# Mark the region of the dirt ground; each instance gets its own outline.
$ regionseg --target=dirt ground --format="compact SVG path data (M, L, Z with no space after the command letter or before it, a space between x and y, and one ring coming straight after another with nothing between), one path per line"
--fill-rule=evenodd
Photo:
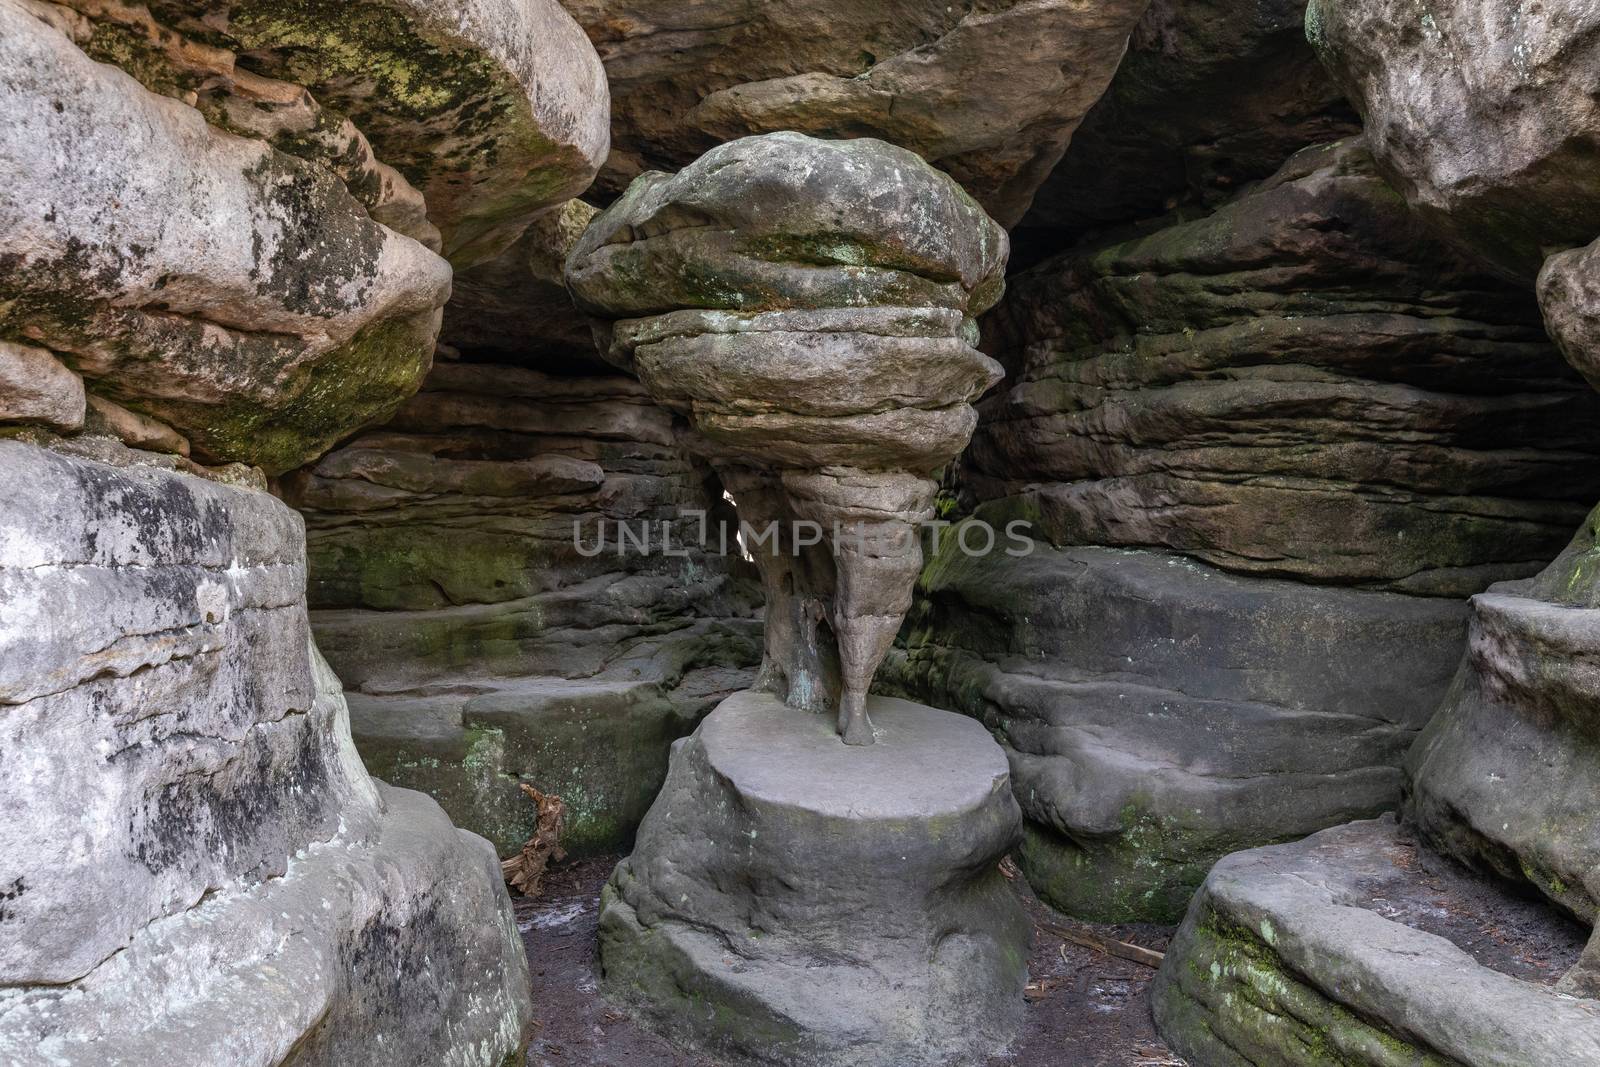
M1155 1032L1149 1016L1148 989L1154 970L1063 939L1050 926L1106 936L1159 951L1165 947L1171 928L1144 925L1092 926L1071 921L1039 903L1019 876L1010 881L1036 924L1024 1032L1007 1055L992 1060L987 1067L1183 1067L1184 1061L1168 1051ZM596 937L599 891L619 856L589 859L552 868L538 900L516 899L517 918L532 966L533 996L539 1027L528 1053L527 1067L719 1067L715 1059L684 1052L639 1026L599 995Z
M1361 906L1416 929L1444 937L1475 958L1480 965L1523 980L1551 986L1577 961L1589 938L1588 930L1541 898L1514 896L1510 887L1426 851L1402 835L1400 843L1387 854L1394 867L1393 876L1360 882L1358 887L1366 897Z

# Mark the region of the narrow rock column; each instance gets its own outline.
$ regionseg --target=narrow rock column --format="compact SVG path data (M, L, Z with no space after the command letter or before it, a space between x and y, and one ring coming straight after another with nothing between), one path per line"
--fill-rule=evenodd
M998 365L976 350L976 317L1001 295L1007 247L1005 232L952 180L909 152L873 139L828 142L782 132L738 140L715 149L677 175L646 174L591 225L567 261L568 282L581 308L609 322L609 359L634 372L659 401L689 418L761 543L753 547L768 596L768 634L762 684L795 707L837 711L840 732L850 745L874 740L864 703L871 679L901 623L921 561L917 525L933 515L934 471L964 448L977 422L971 403L1001 377Z
M977 419L971 403L1001 375L977 349L974 318L1000 294L1006 235L952 180L907 151L870 139L831 143L789 133L738 140L714 150L676 176L646 174L592 224L567 261L568 283L581 307L606 321L608 359L634 372L659 401L687 418L735 501L768 598L765 657L757 689L730 696L674 752L666 784L602 897L601 950L607 992L663 1031L735 1063L853 1067L974 1064L1003 1049L1020 1025L1028 924L996 865L1019 838L1021 822L1004 753L976 720L917 704L866 695L907 610L922 560L917 527L934 514L935 470L965 447Z

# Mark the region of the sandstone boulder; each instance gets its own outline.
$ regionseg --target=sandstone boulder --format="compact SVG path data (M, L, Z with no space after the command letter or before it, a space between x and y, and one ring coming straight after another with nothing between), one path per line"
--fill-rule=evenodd
M952 174L995 218L1009 226L1025 213L1034 191L1061 155L1078 123L1103 91L1148 0L1087 4L1066 0L1010 0L980 5L957 5L925 0L890 5L790 0L753 4L732 0L562 0L591 37L604 60L613 95L613 153L601 182L618 193L642 170L681 168L722 141L788 129L822 137L877 137L905 147Z
M85 392L81 378L65 366L48 351L31 346L0 341L0 422L29 422L60 430L75 430L83 425L87 409Z
M494 256L516 240L536 214L583 192L608 153L609 98L604 70L583 32L555 0L366 0L333 6L254 0L196 3L192 0L157 0L150 9L195 40L237 55L248 73L305 87L318 114L309 123L296 114L304 105L249 99L249 84L201 105L224 114L228 123L249 125L295 155L329 152L329 128L351 120L377 157L380 171L392 169L422 195L428 222L439 230L443 253L458 269Z
M1012 1038L1022 1010L1029 924L997 865L1015 839L1019 821L1000 751L977 723L958 715L898 700L873 697L871 713L885 737L867 749L840 747L829 719L785 706L768 693L730 696L674 752L667 782L644 823L633 855L619 864L603 894L600 927L603 976L608 992L664 1029L733 1062L789 1067L941 1067L983 1062Z
M1168 951L1153 992L1156 1022L1169 1043L1195 1067L1241 1067L1258 1064L1316 1067L1332 1062L1368 1067L1402 1064L1459 1064L1468 1067L1561 1067L1600 1058L1600 1002L1561 995L1555 981L1583 943L1583 930L1549 907L1504 894L1502 888L1421 850L1387 818L1325 830L1301 842L1239 853L1216 864Z
M1467 246L1514 276L1528 281L1538 272L1547 250L1586 244L1600 232L1600 199L1593 195L1592 160L1600 141L1599 11L1583 4L1509 5L1491 0L1446 0L1419 8L1402 0L1312 0L1306 15L1307 36L1363 117L1365 130L1381 170L1420 215L1460 238Z
M898 649L884 665L880 686L976 717L1004 746L1025 825L1020 864L1039 897L1070 914L1097 921L1176 921L1214 861L1241 847L1290 839L1353 818L1371 817L1394 807L1401 797L1403 756L1443 694L1459 656L1464 610L1459 602L1235 576L1171 553L1038 545L1026 556L963 553L960 526L944 535L924 572Z
M0 880L7 937L0 946L0 1059L19 1065L129 1063L357 1065L412 1061L493 1067L520 1046L530 1015L525 961L492 854L483 841L455 830L431 800L369 780L353 750L340 686L312 645L305 612L303 540L299 518L266 492L164 468L119 445L86 459L87 445L44 446L0 440L0 696L0 797L11 816L0 825Z

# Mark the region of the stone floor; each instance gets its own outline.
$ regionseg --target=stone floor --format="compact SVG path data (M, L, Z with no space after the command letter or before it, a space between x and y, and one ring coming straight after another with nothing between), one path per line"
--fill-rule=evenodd
M1062 916L1038 902L1019 876L1011 881L1036 925L1024 1033L1009 1053L993 1059L987 1067L1185 1067L1157 1036L1149 1015L1148 989L1154 970L1074 943L1050 932L1051 927L1088 931L1157 950L1164 948L1172 928L1151 925L1085 926ZM596 936L599 890L619 857L614 855L583 860L552 869L539 899L516 899L517 920L530 956L538 1031L528 1052L527 1067L719 1067L717 1060L684 1052L640 1027L600 996L597 979Z

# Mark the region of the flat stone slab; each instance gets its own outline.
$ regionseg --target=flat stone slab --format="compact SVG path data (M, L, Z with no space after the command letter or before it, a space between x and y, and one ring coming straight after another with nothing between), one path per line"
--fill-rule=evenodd
M845 746L829 717L788 708L771 695L745 691L726 699L674 752L665 786L640 828L634 854L619 864L603 895L600 934L605 990L668 1035L734 1062L810 1067L971 1064L1003 1049L1020 1027L1029 933L1027 920L999 874L997 862L1017 841L1021 825L1004 754L980 724L966 717L893 698L871 698L867 707L878 736L871 746Z
M1419 849L1388 816L1322 831L1297 843L1239 852L1219 862L1200 890L1170 947L1154 988L1154 1014L1163 1037L1195 1067L1344 1064L1359 1067L1460 1064L1469 1067L1559 1067L1600 1061L1600 1001L1558 994L1555 983L1580 954L1589 932L1544 903L1511 895L1503 886Z

